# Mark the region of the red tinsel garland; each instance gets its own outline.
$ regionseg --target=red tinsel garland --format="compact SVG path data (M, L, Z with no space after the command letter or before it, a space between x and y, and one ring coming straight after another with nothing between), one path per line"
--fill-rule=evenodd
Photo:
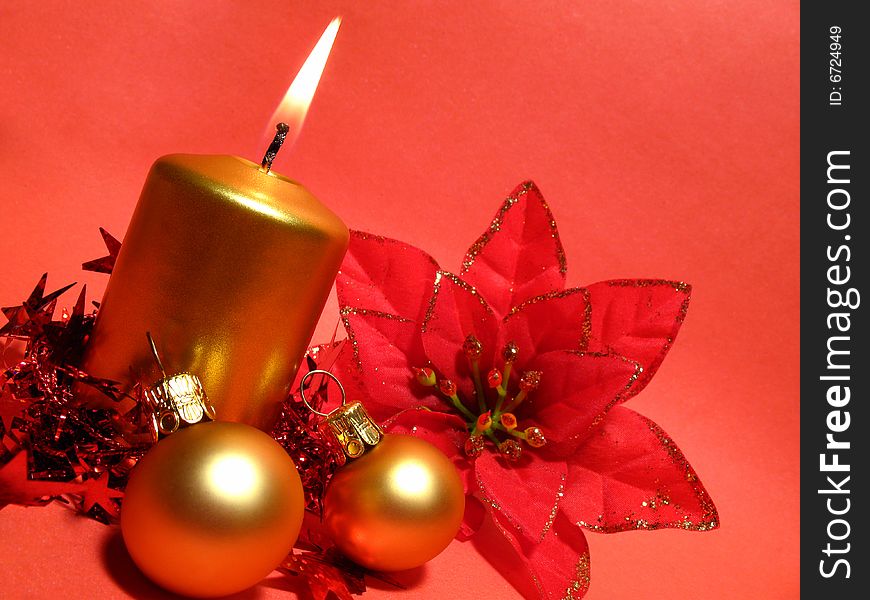
M443 270L431 255L400 241L354 230L336 287L347 340L310 349L306 367L335 370L352 398L365 399L368 411L389 432L420 436L438 446L461 472L466 488L466 512L461 537L474 536L486 513L523 563L523 572L541 597L583 597L590 585L590 558L584 530L599 533L672 528L707 532L720 526L716 508L697 474L671 438L653 421L621 405L647 385L671 347L689 308L691 285L663 279L614 279L580 287L566 287L567 262L552 212L535 184L525 181L504 201L490 224L470 247L457 273ZM45 275L23 304L2 309L9 321L0 331L0 336L25 343L25 357L0 377L0 503L41 504L56 498L106 523L117 519L127 472L158 437L144 403L134 396L135 409L123 414L77 406L73 386L91 385L118 400L116 384L90 377L76 368L96 313L85 314L84 290L70 315L52 321L58 296L70 287L45 295ZM316 415L297 397L289 396L272 435L295 461L303 482L309 514L318 515L322 497L336 464L332 447L318 432ZM305 528L295 549L279 568L286 574L301 575L316 599L332 594L345 599L363 590L363 570L347 562L324 542L316 519ZM85 268L110 273L120 244L101 229L110 255L85 264ZM305 396L320 411L327 398L325 382L313 379ZM488 555L498 565L505 556Z
M130 470L157 440L150 409L138 389L133 391L134 408L122 414L113 410L89 408L76 402L76 386L91 385L115 401L122 399L116 382L92 377L76 367L89 338L99 304L87 312L84 287L71 313L63 310L60 319L54 320L58 298L73 286L67 286L45 295L47 275L43 275L28 298L20 305L1 309L8 321L0 330L5 369L0 376L0 508L8 504L36 506L58 501L105 524L118 522L124 490ZM335 466L333 449L317 431L314 414L293 394L287 398L272 434L293 459L302 479L308 510L318 516L323 492ZM341 557L319 534L319 519L315 518L304 528L296 547L278 569L290 576L301 576L315 598L326 598L330 592L345 600L365 590L364 570ZM121 245L115 238L100 229L110 255L82 264L85 269L110 274ZM306 357L307 369L328 368L342 344L332 344L312 348ZM319 387L306 392L315 409L322 406L325 396ZM9 365L5 355L23 351L23 357Z

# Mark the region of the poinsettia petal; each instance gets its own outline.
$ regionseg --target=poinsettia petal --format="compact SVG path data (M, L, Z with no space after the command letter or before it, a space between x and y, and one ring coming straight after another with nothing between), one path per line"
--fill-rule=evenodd
M661 280L643 279L639 280L613 280L601 282L588 286L589 295L592 306L589 350L620 354L640 363L645 370L626 399L636 394L646 386L658 368L673 343L686 314L690 298L691 286L681 282Z
M622 406L612 408L604 420L592 433L569 462L569 475L566 495L561 508L572 521L593 531L608 533L637 529L677 528L702 531L718 528L719 520L715 505L693 469L672 439L656 423Z
M586 350L591 332L591 306L588 292L583 288L571 288L534 297L512 308L504 320L504 324L501 330L498 347L500 348L507 342L512 341L516 343L521 352L532 352L539 354L553 350Z
M516 463L509 463L494 452L486 451L475 460L474 466L481 492L491 505L500 507L501 513L528 539L540 542L550 529L557 513L559 504L563 496L567 473L567 466L564 461L543 459L540 453L526 451Z
M464 455L463 450L464 441L468 436L464 421L457 415L434 411L418 406L401 411L383 422L383 428L386 433L410 435L426 440L434 445L456 464L458 469L464 470L470 467Z
M351 231L349 247L336 281L336 287L340 306L361 308L396 315L415 320L419 320L426 309L434 276L439 267L433 258L418 248L396 240L357 231Z
M567 263L554 218L545 200L533 182L527 181L516 188L501 206L491 224L466 253L460 273L465 279L483 293L499 316L504 316L514 306L529 298L564 288Z
M336 362L334 370L347 389L350 401L361 400L375 419L381 421L404 409L420 405L435 410L448 410L448 405L436 395L434 390L418 383L413 375L412 367L425 366L427 361L420 339L418 325L412 321L391 315L359 309L346 308L342 312L342 319L349 336ZM355 399L351 390L363 396Z
M473 380L468 360L461 348L467 336L473 334L479 339L485 349L494 347L498 329L498 322L493 312L479 292L452 273L440 271L435 278L430 304L421 324L423 345L426 355L439 375L454 380L460 390L462 399L470 400L473 396Z
M640 369L637 364L618 355L561 351L552 351L535 356L523 365L528 369L541 371L540 385L528 395L517 411L521 427L536 425L542 429L548 441L545 451L564 456L572 454L593 425L627 394L640 374Z
M522 537L500 510L493 508L493 520L498 530L515 551L520 562L525 568L525 576L530 579L534 587L528 591L530 595L534 589L540 599L561 598L567 600L578 600L584 597L589 588L590 580L590 558L588 544L582 530L566 520L563 515L558 514L553 524L552 533L548 535L539 543L530 542ZM480 549L495 566L506 572L507 577L512 578L516 576L516 572L503 555L493 555L488 552L489 548L484 547Z
M456 537L461 541L466 541L472 538L481 528L487 516L487 507L476 497L472 495L466 495L466 501L465 510L462 523Z

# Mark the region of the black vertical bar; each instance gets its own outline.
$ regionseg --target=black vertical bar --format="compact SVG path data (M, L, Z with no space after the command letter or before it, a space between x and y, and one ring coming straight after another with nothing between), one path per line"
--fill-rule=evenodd
M868 598L870 563L866 546L870 543L865 531L867 496L858 490L870 487L867 410L869 361L864 350L870 342L866 326L870 300L867 272L870 268L867 181L870 171L866 149L870 108L867 103L866 86L868 67L866 38L870 35L870 23L858 15L859 2L806 2L801 5L801 469L801 597L841 599Z

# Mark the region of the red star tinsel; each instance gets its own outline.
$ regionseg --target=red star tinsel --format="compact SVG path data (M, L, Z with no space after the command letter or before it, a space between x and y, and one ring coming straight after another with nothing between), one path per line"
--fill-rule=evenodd
M83 287L71 312L63 310L59 319L53 318L58 299L72 284L45 295L47 275L43 275L30 295L21 305L1 309L9 321L0 330L4 351L13 343L24 344L24 357L0 373L0 508L8 504L31 506L45 505L54 500L104 523L117 523L128 474L142 455L157 441L149 409L141 397L133 398L133 409L123 412L89 408L76 402L76 385L92 385L114 400L122 399L116 383L87 375L76 366L82 355L97 312L86 312L86 291ZM335 466L329 443L316 433L314 415L293 395L286 400L284 410L273 434L294 460L303 482L309 510L318 513L325 485ZM317 600L332 594L345 600L365 590L364 575L369 573L338 555L328 542L317 535L318 523L315 519L301 537L299 543L280 568L286 575L301 577ZM121 245L115 238L100 229L110 255L82 265L86 269L110 273ZM311 349L306 359L310 370L318 365L328 367L334 362L342 344L334 343ZM316 407L323 403L323 390L308 390Z

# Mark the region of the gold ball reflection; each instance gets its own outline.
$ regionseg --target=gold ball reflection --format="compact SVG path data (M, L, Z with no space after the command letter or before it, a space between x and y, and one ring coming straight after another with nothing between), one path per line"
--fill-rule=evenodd
M463 485L453 464L437 448L421 439L405 435L386 435L382 441L360 458L340 469L330 483L324 499L324 524L339 549L356 562L373 570L394 571L409 569L423 564L440 553L456 535L463 516L465 503Z
M303 517L304 501L301 482L290 456L271 438L255 428L237 423L214 422L196 425L173 434L161 441L137 464L130 477L121 511L121 529L130 555L139 568L156 583L174 592L195 597L214 597L241 591L257 583L276 567L290 550L298 535Z

